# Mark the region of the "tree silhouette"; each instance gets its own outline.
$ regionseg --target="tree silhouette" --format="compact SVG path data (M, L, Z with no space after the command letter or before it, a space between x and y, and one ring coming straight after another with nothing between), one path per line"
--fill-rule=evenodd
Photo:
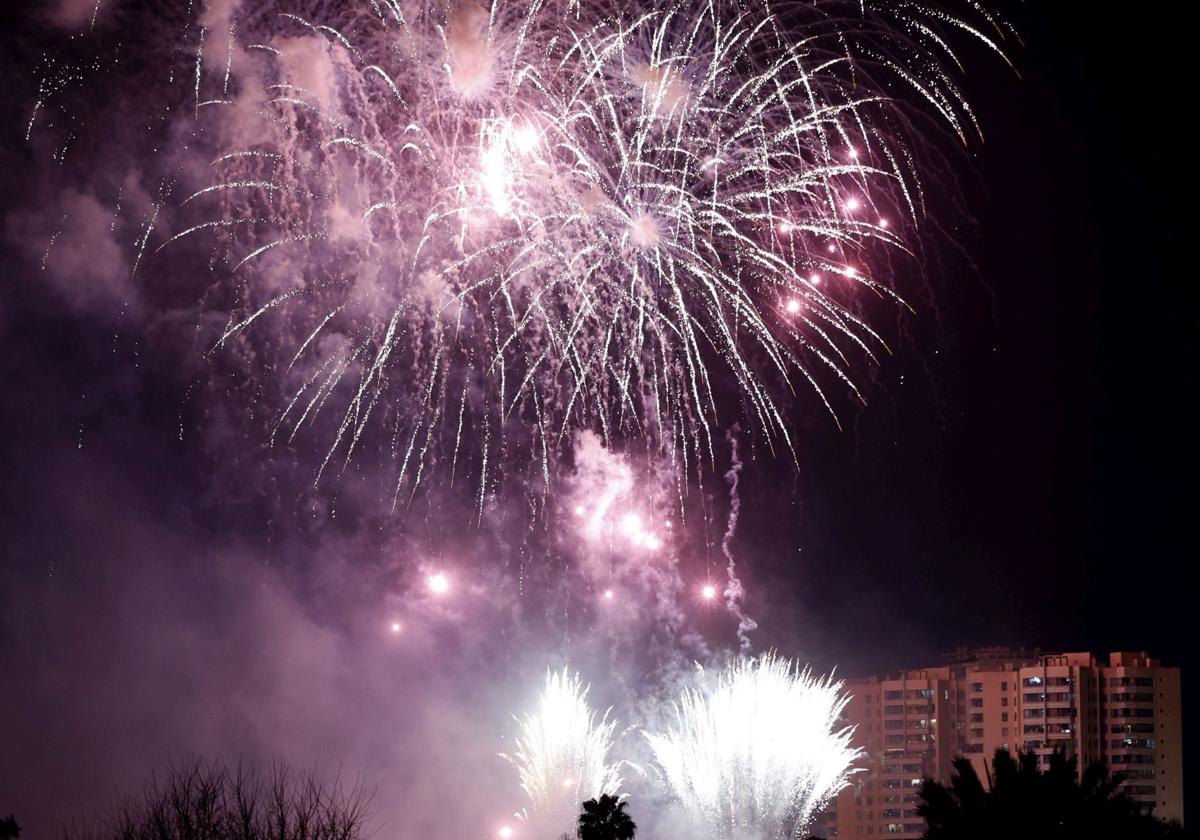
M0 818L0 840L15 840L20 837L21 830L12 814L6 818Z
M949 786L928 779L921 785L918 812L927 822L926 840L997 840L1015 838L1034 840L1110 840L1135 840L1182 837L1181 829L1144 814L1138 802L1119 790L1124 777L1110 774L1104 763L1092 764L1078 777L1076 757L1057 751L1051 755L1046 772L1039 771L1036 754L1020 752L1016 757L1000 748L992 759L987 786L982 782L969 758L957 757Z
M579 840L631 840L635 837L636 825L626 812L626 803L615 796L604 794L597 799L589 800L583 803L583 811L579 816L577 833Z
M278 763L265 773L248 764L230 770L220 763L197 760L168 770L162 781L152 781L141 795L124 800L112 814L99 818L89 825L65 830L66 840L361 840L367 836L367 798L359 786L345 792L336 780L327 786L312 771L295 772Z

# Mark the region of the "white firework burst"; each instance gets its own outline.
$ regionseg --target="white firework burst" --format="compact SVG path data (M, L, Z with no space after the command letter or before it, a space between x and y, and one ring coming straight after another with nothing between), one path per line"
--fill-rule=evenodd
M607 713L598 716L588 703L589 686L583 684L580 676L564 668L561 672L549 672L534 710L517 717L519 731L515 740L516 750L506 757L518 771L522 787L529 799L529 805L523 814L530 836L536 840L555 840L575 824L582 802L605 794L616 795L620 792L622 763L611 761L610 754L614 743L617 724Z
M675 724L663 733L644 733L667 785L696 826L713 840L785 840L800 836L816 815L845 784L860 752L851 745L852 730L838 723L848 698L840 682L815 676L783 657L768 654L755 659L740 658L721 674L712 690L687 689L675 706Z

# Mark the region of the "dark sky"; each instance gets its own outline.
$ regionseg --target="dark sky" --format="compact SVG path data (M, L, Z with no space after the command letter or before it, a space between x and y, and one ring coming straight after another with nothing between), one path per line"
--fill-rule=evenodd
M794 495L799 527L785 535L803 546L814 592L811 609L846 611L848 626L835 628L848 646L842 655L875 649L879 667L927 658L960 644L1015 642L1049 648L1146 648L1181 664L1191 647L1182 628L1188 589L1181 583L1187 548L1187 486L1197 464L1186 395L1196 344L1188 284L1194 265L1186 241L1194 176L1182 166L1173 141L1184 59L1159 21L1082 15L1057 7L1018 11L1025 48L1014 53L1021 80L986 62L976 62L967 83L988 140L975 154L976 178L965 180L964 245L976 266L932 281L937 311L921 310L902 349L885 364L872 403L841 434L814 426ZM786 482L773 472L758 492ZM749 532L780 532L764 523Z
M1008 644L1075 650L1144 649L1185 670L1185 702L1194 720L1187 560L1193 558L1188 497L1198 466L1192 395L1197 332L1190 287L1197 276L1189 234L1193 199L1190 24L1132 8L1100 13L1078 4L1042 3L1011 10L1026 44L1012 51L1019 78L985 54L970 55L967 89L987 137L941 215L965 254L948 253L929 281L935 306L922 306L870 388L870 407L848 414L843 432L816 414L804 423L799 467L757 459L744 470L737 552L745 561L751 609L760 617L760 641L851 675L929 664L959 645ZM189 399L189 376L147 350L154 342L52 295L16 239L30 193L54 178L22 140L37 80L28 66L14 65L34 16L19 8L2 12L6 77L0 90L0 171L4 171L0 356L3 563L0 576L0 813L27 813L40 830L139 782L164 756L186 750L287 754L350 764L363 772L395 772L397 757L377 754L379 738L404 738L405 715L378 700L418 677L440 679L428 661L405 653L406 674L371 675L387 652L369 630L385 612L371 590L386 571L356 572L355 557L375 557L391 537L347 532L334 521L301 532L225 483L256 466L243 429L226 430L244 462L212 471L213 442L177 432L206 408ZM371 710L370 737L357 730L347 710ZM488 670L466 656L456 674ZM448 696L458 696L454 674L442 674ZM438 737L464 737L452 722ZM320 565L288 560L320 554ZM298 692L310 680L323 690Z
M814 621L815 651L863 673L933 663L958 645L1007 644L1074 650L1144 649L1184 669L1187 717L1196 716L1190 612L1196 594L1188 575L1193 549L1192 486L1198 463L1189 383L1195 382L1197 320L1190 283L1197 271L1190 236L1196 181L1177 139L1188 78L1187 22L1061 4L1036 4L1016 11L1026 48L1017 52L1018 83L987 62L976 63L967 84L988 138L976 156L977 180L966 185L970 235L964 241L977 270L960 272L936 287L938 312L921 312L908 345L884 366L882 392L845 434L815 432L808 445L810 459L791 491L798 527L782 531L774 508L752 506L750 533L775 534L774 555L801 560L776 573ZM775 473L754 488L766 498L788 482ZM1188 768L1195 768L1196 739L1188 734Z

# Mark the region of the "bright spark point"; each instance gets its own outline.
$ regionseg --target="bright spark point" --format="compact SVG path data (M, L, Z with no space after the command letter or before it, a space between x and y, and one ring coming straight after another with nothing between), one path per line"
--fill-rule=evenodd
M575 507L574 511L577 516L582 516L586 514L586 509L581 505Z
M796 299L790 299L786 304L786 311L791 314L799 313L802 304Z
M439 572L428 577L427 584L430 590L436 594L443 594L447 592L449 588L449 580L445 574Z
M615 597L613 591L610 589L604 591L603 596L606 600L611 600Z
M401 630L401 625L397 622L391 623L391 633L399 633Z
M660 232L659 224L655 217L647 213L643 213L632 220L629 227L630 236L633 242L639 247L647 250L651 249L659 242Z
M657 551L661 546L661 540L656 535L650 534L645 536L643 542L646 548L652 551Z
M858 199L852 197L845 202L845 206L847 210L852 211L857 210L860 204Z
M850 148L848 155L851 159L857 159L859 154L856 148Z
M707 600L713 600L716 596L716 589L711 583L703 586L701 593L703 598Z
M513 829L509 826L503 826L497 831L497 836L503 840L507 840L513 836Z
M539 142L539 136L537 131L532 125L523 125L513 130L512 135L512 141L513 145L519 153L527 155L534 151L537 147Z
M809 279L810 283L813 285L819 285L822 279L819 274L812 274Z
M505 150L500 142L493 142L493 144L484 150L482 156L482 169L480 176L482 184L489 198L493 209L497 215L507 216L511 208L511 198L508 187L511 176L507 162Z
M880 228L887 228L889 225L889 221L885 218L881 218L878 223Z

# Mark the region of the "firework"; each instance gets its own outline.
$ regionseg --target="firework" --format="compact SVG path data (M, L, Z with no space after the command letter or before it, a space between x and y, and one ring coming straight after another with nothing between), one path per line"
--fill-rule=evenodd
M506 462L535 463L547 486L563 443L584 428L612 442L636 440L667 456L680 472L714 459L714 431L730 403L771 451L792 451L786 401L806 382L832 412L829 386L858 395L850 370L886 346L868 322L870 299L901 301L889 271L893 255L912 251L925 210L920 177L942 134L965 141L977 128L959 88L951 34L966 32L999 52L1006 26L969 2L963 18L917 4L876 2L769 3L764 0L677 0L650 12L631 0L496 0L492 3L371 2L228 5L228 19L201 15L183 41L199 44L181 111L197 124L187 148L216 144L207 179L178 173L178 209L166 198L146 221L135 265L157 250L167 259L208 236L215 250L207 264L227 266L202 305L228 317L215 344L227 348L241 343L282 395L272 440L292 441L307 428L321 441L319 475L343 469L370 440L392 465L393 505L407 502L438 466L448 484L469 477L481 507Z
M850 765L859 755L850 743L851 729L839 727L839 718L848 699L839 682L816 677L783 658L770 654L754 659L740 658L721 675L712 691L686 690L675 707L675 725L664 733L645 733L667 785L698 828L713 840L748 838L755 840L786 840L801 835L821 808L847 783Z
M617 724L605 713L598 717L587 701L589 687L583 684L579 676L566 670L549 673L534 711L516 718L519 730L516 740L516 751L506 757L518 770L522 787L530 801L524 815L529 829L523 835L538 840L555 840L574 825L582 802L606 794L616 795L622 783L620 763L611 763L609 757Z
M450 585L449 579L445 573L438 572L429 576L426 581L428 589L435 595L444 595L449 591Z

